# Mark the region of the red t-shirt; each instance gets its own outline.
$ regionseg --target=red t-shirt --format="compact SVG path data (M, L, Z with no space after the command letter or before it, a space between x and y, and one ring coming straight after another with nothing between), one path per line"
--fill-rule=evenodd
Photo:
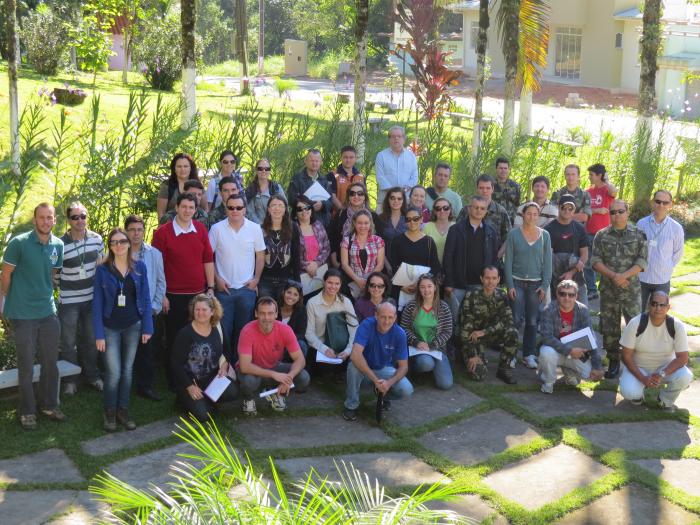
M279 321L275 321L271 332L267 335L261 331L258 321L254 320L246 324L240 334L238 344L238 355L252 355L252 363L262 368L271 369L282 360L285 349L290 353L299 352L300 348L293 330L288 326Z
M560 338L568 335L573 332L574 320L574 312L573 308L569 313L565 312L560 309L561 327L559 335Z
M592 187L586 190L591 195L591 208L609 208L614 199L614 198L609 195L607 186L598 187ZM593 234L610 225L611 222L609 214L601 214L593 213L586 223L586 230L588 234Z

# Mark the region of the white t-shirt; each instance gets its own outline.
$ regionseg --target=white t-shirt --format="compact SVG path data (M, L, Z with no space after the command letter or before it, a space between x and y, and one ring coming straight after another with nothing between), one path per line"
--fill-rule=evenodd
M228 220L221 221L213 225L209 233L210 243L215 255L215 265L217 274L223 278L231 288L237 289L242 287L255 276L255 254L259 251L265 251L266 247L261 226L245 218L244 222L238 233L231 227Z
M675 323L675 338L671 338L668 332L665 321L659 326L654 326L650 319L646 329L639 337L635 338L641 315L639 315L630 320L625 328L620 340L620 344L625 347L634 349L634 359L637 365L653 372L675 359L675 354L679 352L688 352L688 344L686 331L682 322L674 318Z

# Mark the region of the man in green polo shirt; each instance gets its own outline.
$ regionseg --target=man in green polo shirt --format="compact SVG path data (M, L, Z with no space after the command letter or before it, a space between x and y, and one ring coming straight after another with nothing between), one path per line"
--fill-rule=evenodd
M33 388L33 367L35 355L38 351L41 369L39 392L42 414L53 420L63 421L65 416L59 407L58 390L59 379L57 362L60 328L53 296L53 278L62 267L64 246L63 242L51 233L55 220L55 210L49 203L41 203L34 210L33 223L35 227L32 231L18 235L10 240L5 249L0 280L5 301L2 316L10 322L14 336L18 367L20 407L20 420L22 427L29 430L36 428L36 404Z

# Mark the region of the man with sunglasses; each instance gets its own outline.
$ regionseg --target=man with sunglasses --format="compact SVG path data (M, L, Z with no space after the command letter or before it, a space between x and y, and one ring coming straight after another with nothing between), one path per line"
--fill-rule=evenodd
M637 228L646 234L648 243L648 267L639 276L641 284L642 302L642 308L646 308L650 294L654 291L659 290L669 293L671 276L674 268L680 261L683 255L684 239L683 227L669 215L673 202L671 193L666 190L659 190L654 193L651 204L652 214L637 221Z
M598 381L603 378L602 360L598 348L588 349L561 342L563 337L582 329L591 328L590 315L587 307L576 300L579 288L577 283L571 280L562 280L556 287L556 300L551 302L544 310L540 322L540 332L542 339L538 363L539 376L542 381L541 392L552 395L557 377L557 368L561 368L564 375L562 382L575 387L581 380Z
M608 356L609 362L606 378L614 380L620 373L620 323L622 315L627 323L641 311L641 290L639 274L647 268L648 252L646 234L628 222L628 204L621 200L613 200L609 212L611 225L604 228L595 235L591 263L594 270L601 274L600 287L600 326L603 337L603 344Z
M208 184L206 192L207 198L208 208L207 212L211 212L219 207L224 205L225 201L220 192L221 188L221 179L230 178L236 186L236 193L243 194L244 190L241 171L237 169L238 159L236 155L230 150L225 150L219 155L220 163L220 171L211 178Z
M234 195L242 195L236 182L232 177L222 177L218 184L219 192L218 197L220 204L211 211L208 215L208 222L207 226L210 231L212 227L216 223L227 219L228 213L226 202L229 196Z
M298 196L304 194L316 181L322 186L330 196L327 200L322 201L318 200L313 202L313 207L316 219L319 220L326 228L330 223L330 216L333 205L333 198L334 192L330 181L326 178L320 176L320 171L322 164L321 152L317 149L310 149L305 157L304 161L305 167L293 176L290 182L287 190L288 202L295 202Z
M100 391L104 388L98 367L98 353L96 348L92 322L92 310L93 286L96 267L101 261L104 255L104 244L101 236L87 228L87 211L85 206L79 202L73 202L68 206L66 213L69 229L61 238L64 244L64 263L59 275L59 295L58 316L61 324L60 353L59 358L80 366L82 370L81 375L85 383ZM73 396L77 391L78 377L72 376L64 379L64 394Z
M620 340L624 366L619 386L621 395L635 405L642 405L645 388L659 388L658 400L659 407L668 412L675 411L675 401L681 392L688 387L693 378L693 373L686 367L689 358L687 336L684 324L678 320L668 316L670 305L668 293L662 291L651 292L648 311L635 317L627 324Z

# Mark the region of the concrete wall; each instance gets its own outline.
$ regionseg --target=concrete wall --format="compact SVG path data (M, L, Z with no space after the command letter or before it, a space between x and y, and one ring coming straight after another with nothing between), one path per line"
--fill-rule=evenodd
M620 78L620 89L622 92L637 93L639 88L640 65L639 62L639 39L641 35L641 21L633 20L635 21L624 21L622 49L623 54L622 61L622 68Z
M122 70L125 59L125 53L123 47L123 38L121 34L112 35L112 45L111 49L116 54L108 58L108 70ZM129 61L129 69L131 66L131 61Z

